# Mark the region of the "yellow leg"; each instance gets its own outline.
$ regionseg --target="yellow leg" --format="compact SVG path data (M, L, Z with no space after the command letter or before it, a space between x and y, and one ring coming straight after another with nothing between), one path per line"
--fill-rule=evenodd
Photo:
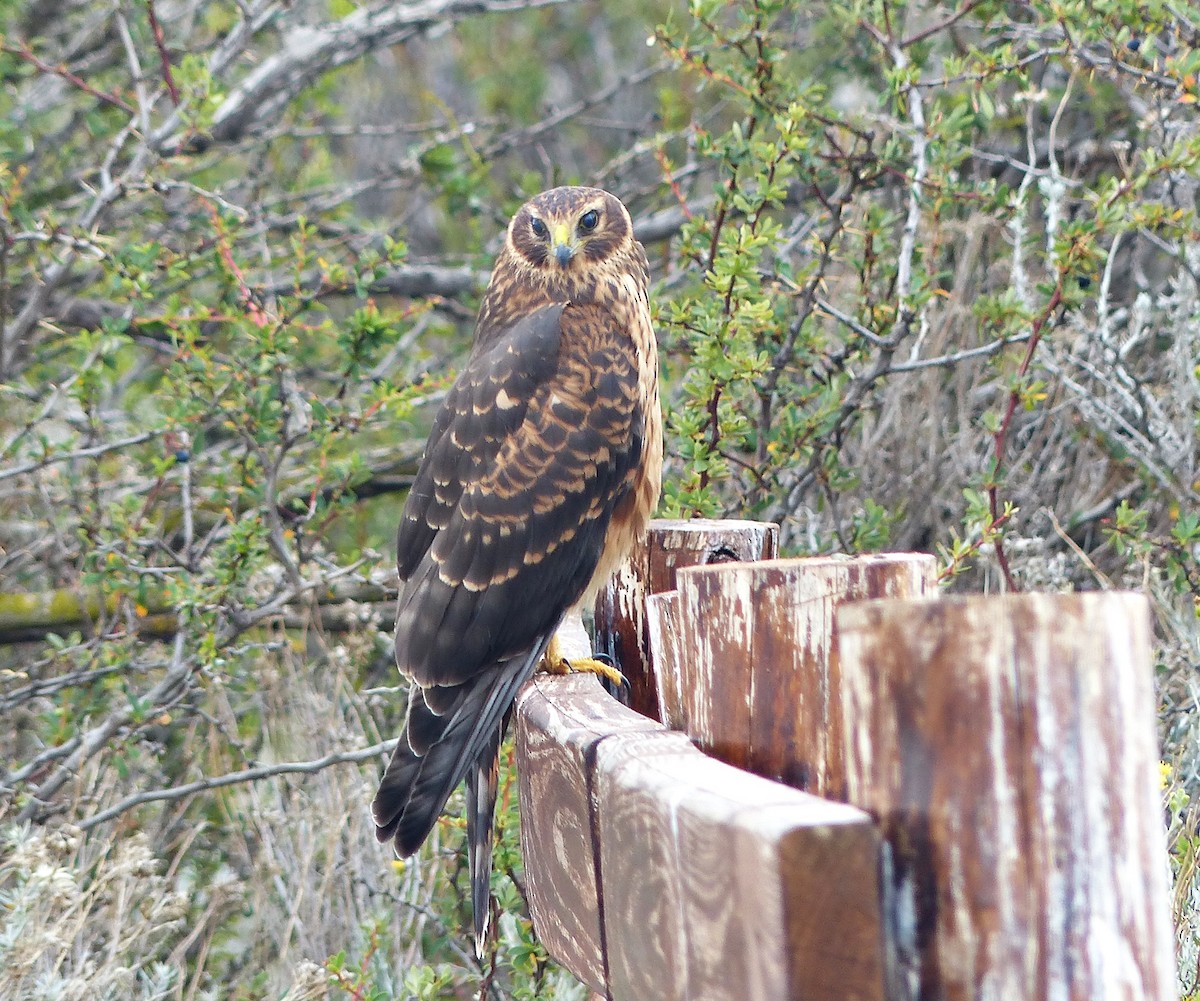
M589 657L568 659L561 654L556 635L550 641L539 668L542 672L554 675L564 675L570 673L591 673L601 676L619 687L626 685L626 679L617 669L601 661Z

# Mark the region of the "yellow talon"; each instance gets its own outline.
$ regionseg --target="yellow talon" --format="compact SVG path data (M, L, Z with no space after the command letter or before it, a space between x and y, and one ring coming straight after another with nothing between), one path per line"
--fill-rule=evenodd
M568 659L561 654L556 636L551 639L540 665L540 671L553 675L565 675L571 673L590 673L598 675L620 688L628 684L621 672L614 667L591 657Z

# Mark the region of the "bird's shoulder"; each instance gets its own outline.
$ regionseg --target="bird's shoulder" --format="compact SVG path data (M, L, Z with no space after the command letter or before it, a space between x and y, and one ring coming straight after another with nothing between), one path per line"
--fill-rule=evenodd
M397 538L398 570L406 580L461 502L464 492L495 473L497 462L508 463L523 452L555 447L577 423L582 423L588 409L607 399L627 410L633 383L631 363L622 322L607 303L544 303L519 316L496 317L476 331L472 353L438 410L402 516Z
M470 356L438 409L401 518L398 534L398 568L402 579L407 579L460 500L464 486L492 464L505 439L522 423L536 388L551 378L558 363L561 315L565 304L545 304L508 322L477 330Z

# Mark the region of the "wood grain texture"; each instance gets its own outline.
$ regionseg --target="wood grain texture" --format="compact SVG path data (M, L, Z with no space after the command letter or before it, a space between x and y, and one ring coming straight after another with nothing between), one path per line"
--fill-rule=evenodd
M843 607L838 614L849 799L877 816L887 842L884 888L889 943L888 998L951 1001L1036 998L1063 1001L1166 1001L1177 997L1164 839L1158 792L1158 754L1147 604L1140 595L1108 593L872 602Z
M658 719L659 699L648 649L645 595L674 589L677 568L696 564L773 559L778 551L778 525L751 521L694 519L694 520L652 520L644 543L634 551L597 598L595 609L596 632L599 651L610 655L629 681L628 704L645 715Z
M787 1001L791 999L882 1001L880 935L877 905L878 835L863 813L850 807L822 800L740 771L699 753L679 734L645 733L597 746L595 788L612 1001L700 999L707 1001Z
M926 554L890 554L847 558L813 558L681 568L676 575L678 591L676 675L663 690L680 701L665 708L664 717L677 722L705 750L730 764L823 796L845 799L838 664L835 654L835 609L844 602L879 597L913 597L934 589L936 561Z
M658 724L622 706L604 692L595 676L578 674L559 677L537 675L522 690L516 702L516 744L521 815L521 839L528 897L536 934L551 954L594 990L604 992L607 988L599 874L599 857L591 790L594 750L601 741L621 734L667 732Z
M874 824L855 824L827 830L815 825L795 830L779 843L780 882L784 889L783 901L787 956L790 962L791 997L803 999L845 999L849 1001L881 1001L885 998L883 973L883 938L879 891L880 832Z
M679 617L679 595L675 589L657 594L646 595L646 635L648 660L652 665L658 704L657 718L670 729L686 731L686 722L682 713L683 702L681 687L683 682L680 651L684 645Z

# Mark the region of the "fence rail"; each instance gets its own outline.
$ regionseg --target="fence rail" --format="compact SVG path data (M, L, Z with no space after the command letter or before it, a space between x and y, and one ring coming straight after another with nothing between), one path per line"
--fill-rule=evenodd
M591 677L535 677L518 699L516 718L526 880L535 926L546 947L601 998L862 1001L1033 999L1167 1001L1176 995L1164 835L1157 795L1157 752L1147 605L1139 595L1112 594L934 598L934 561L918 553L844 559L777 560L774 527L745 522L661 522L597 607L598 646L619 652L636 710L620 705ZM587 646L578 624L566 642Z

